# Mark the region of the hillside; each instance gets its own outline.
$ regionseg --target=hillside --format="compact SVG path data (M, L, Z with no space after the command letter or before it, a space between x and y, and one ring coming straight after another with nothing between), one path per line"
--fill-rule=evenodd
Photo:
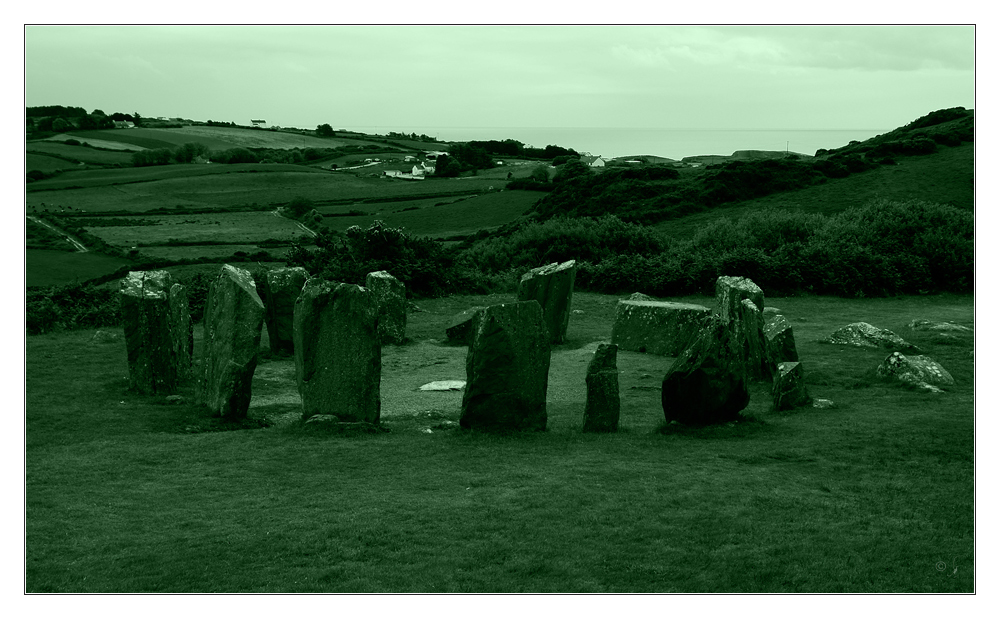
M810 190L803 200L814 210L834 211L868 196L909 197L943 202L966 208L972 208L972 177L974 166L974 111L955 108L933 112L891 132L829 151L818 151L815 157L792 154L774 159L775 153L760 151L738 151L732 156L685 174L670 173L671 166L649 166L626 172L614 167L601 172L579 167L561 182L552 183L551 190L535 207L540 218L614 215L629 221L650 224L681 219L723 207L728 208L753 200L770 199Z

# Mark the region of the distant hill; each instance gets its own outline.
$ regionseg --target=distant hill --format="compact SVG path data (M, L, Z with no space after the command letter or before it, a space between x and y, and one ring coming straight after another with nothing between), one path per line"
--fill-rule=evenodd
M724 207L810 189L814 195L836 196L837 208L846 208L851 194L867 195L893 187L895 194L908 193L910 197L949 203L965 208L971 207L974 127L974 112L963 108L952 108L933 112L897 129L861 142L852 142L838 149L817 151L815 157L779 151L737 151L731 157L701 156L702 167L672 177L664 174L642 176L636 172L627 177L611 168L604 172L590 170L553 185L551 191L536 204L535 211L540 218L615 215L627 221L649 224L678 219ZM920 168L919 175L906 175L905 170ZM839 191L833 188L848 186L853 189ZM915 160L925 160L920 164L910 165Z

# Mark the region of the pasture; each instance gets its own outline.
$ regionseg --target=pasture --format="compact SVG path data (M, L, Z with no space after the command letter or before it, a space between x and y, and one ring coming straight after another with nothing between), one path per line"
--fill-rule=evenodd
M74 252L49 249L36 249L28 248L25 252L25 264L26 286L30 287L43 286L57 286L77 284L108 274L129 263L128 259L92 252Z
M79 161L94 165L116 165L131 166L131 154L119 151L102 150L97 148L91 148L81 145L71 145L45 140L35 140L26 143L26 150L29 156L30 163L30 155L42 155L46 154L70 160ZM27 170L34 169L29 164Z
M243 243L249 244L270 239L293 242L305 237L312 238L297 223L272 212L220 213L199 215L167 215L141 218L155 225L98 226L86 229L109 244L122 247L162 245L174 241L191 244L200 243L224 242L228 244ZM75 221L86 227L86 217Z
M506 437L440 428L442 421L459 419L461 392L421 393L417 387L434 379L464 379L465 348L442 342L450 316L467 307L513 300L509 295L422 300L408 319L409 344L382 349L382 420L388 434L335 434L301 424L293 361L264 353L253 380L252 429L230 428L206 418L191 401L194 387L185 388L181 405L128 393L123 342L93 343L93 330L29 336L26 349L26 588L27 592L972 592L974 588L974 367L971 335L950 341L905 327L914 317L973 325L973 298L947 295L865 300L814 297L768 298L792 323L811 395L834 400L835 408L771 412L767 384L754 384L745 422L701 429L664 425L658 386L672 359L620 351L621 431L608 435L581 434L586 366L597 343L609 340L617 297L577 292L567 343L553 348L548 391L548 431ZM859 319L894 331L922 348L954 375L958 385L941 395L923 394L875 379L873 369L889 353L816 343L835 329ZM673 299L711 305L708 297ZM202 349L200 325L196 330L196 358Z
M37 170L48 173L60 170L74 169L79 167L79 163L47 155L43 155L30 152L26 154L25 167L26 171Z

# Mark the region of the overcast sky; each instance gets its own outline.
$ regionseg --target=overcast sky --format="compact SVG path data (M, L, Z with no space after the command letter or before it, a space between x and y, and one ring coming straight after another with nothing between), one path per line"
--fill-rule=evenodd
M70 105L84 108L247 124L252 117L278 125L312 128L323 122L339 127L624 127L742 129L891 129L938 108L975 106L974 27L798 26L794 27L596 26L26 26L25 31L25 105Z

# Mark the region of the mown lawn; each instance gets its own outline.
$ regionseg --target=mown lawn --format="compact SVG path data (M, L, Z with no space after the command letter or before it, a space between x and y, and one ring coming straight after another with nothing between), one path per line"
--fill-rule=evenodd
M255 376L251 417L273 422L268 428L209 432L214 426L193 406L128 393L124 344L92 344L93 330L28 337L26 352L26 591L35 592L968 592L974 591L974 367L971 336L951 341L905 328L913 317L973 324L972 297L940 296L853 300L807 297L766 300L791 320L812 395L834 400L836 408L770 413L768 388L755 384L746 422L712 428L663 427L659 384L672 359L625 352L619 354L622 430L612 435L581 434L586 365L597 343L609 339L617 298L577 292L568 343L554 348L549 376L547 432L514 437L433 428L444 419L458 420L461 393L419 393L418 386L433 379L464 379L465 348L442 342L449 317L466 307L510 300L509 296L421 299L408 321L409 344L383 350L382 412L387 434L333 435L301 425L292 361L264 356ZM869 351L815 343L838 327L860 319L890 329L923 348L954 375L958 384L942 396L922 394L876 380L872 370L890 351ZM712 299L695 297L676 300L710 304Z

